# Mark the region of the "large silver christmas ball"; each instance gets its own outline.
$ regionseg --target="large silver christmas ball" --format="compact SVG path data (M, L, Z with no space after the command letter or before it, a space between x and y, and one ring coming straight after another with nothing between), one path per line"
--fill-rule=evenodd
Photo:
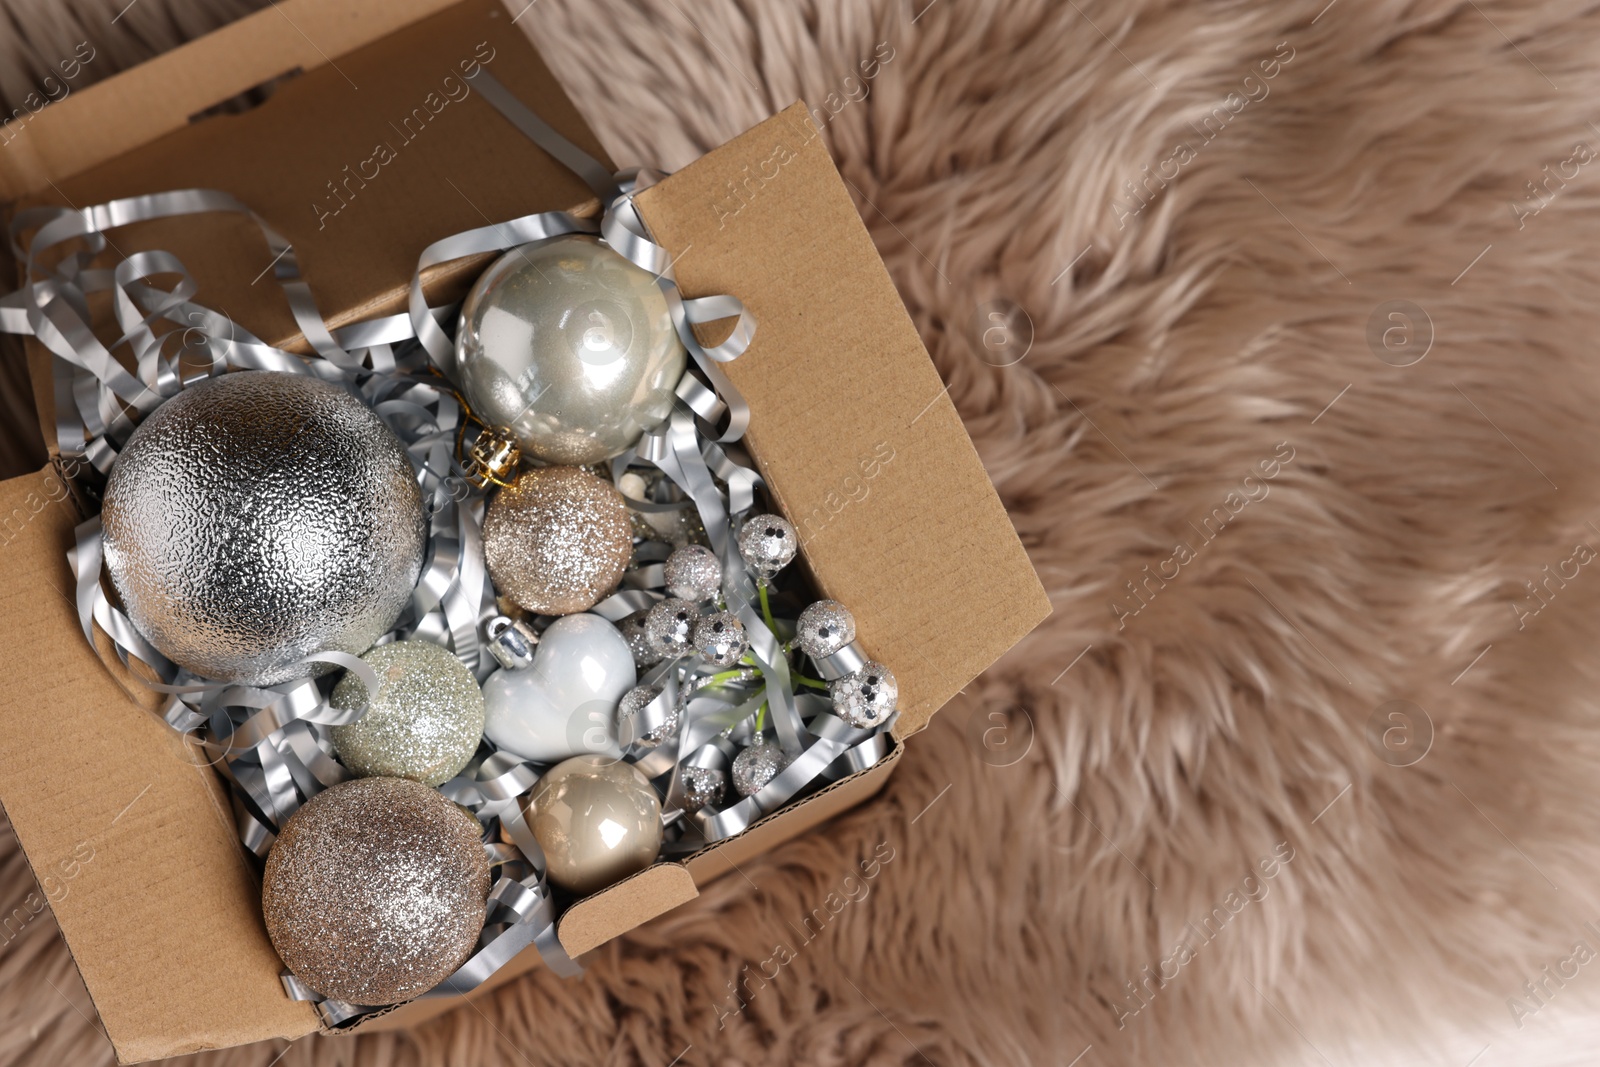
M636 266L591 235L568 235L525 244L506 253L481 275L464 302L456 339L457 377L475 416L489 425L508 427L526 453L554 463L586 465L623 453L670 414L677 385L685 369L686 353L671 322L668 304L654 276Z
M441 983L471 955L483 926L491 878L478 821L435 789L406 779L375 777L344 782L315 795L287 820L268 857L262 881L262 908L268 934L283 963L306 985L325 996L361 1005L386 1005L408 1000Z
M343 389L313 377L278 372L237 372L206 380L162 404L135 430L112 469L102 505L105 565L136 629L166 656L200 677L266 686L319 672L299 663L310 653L335 650L359 655L391 628L411 596L423 562L427 530L422 497L403 445L375 413Z

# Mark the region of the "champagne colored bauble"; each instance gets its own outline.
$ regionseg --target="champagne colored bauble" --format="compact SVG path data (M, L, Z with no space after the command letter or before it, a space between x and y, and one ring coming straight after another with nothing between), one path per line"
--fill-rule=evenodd
M476 819L430 787L405 779L374 777L347 781L317 794L287 820L266 862L262 890L263 913L271 942L288 968L309 987L329 998L370 1006L399 1003L428 991L455 971L472 954L484 920L491 873Z
M522 472L510 486L499 491L488 508L483 529L485 561L496 590L522 608L535 614L562 615L586 611L616 587L632 556L633 546L627 508L617 488L584 468L548 467Z
M380 776L407 778L435 787L455 776L475 754L485 725L484 698L471 672L449 650L427 641L404 641L378 646L361 657L378 674L379 686L375 699L370 699L366 686L355 672L346 673L332 692L331 705L343 709L365 708L365 714L355 722L331 728L332 743L339 758L357 777Z
M643 774L630 764L586 754L562 762L542 777L526 799L527 822L545 854L550 881L577 894L590 894L651 865L657 857L662 839L662 811L658 795Z
M614 735L614 715L619 701L637 682L634 660L626 642L614 626L597 615L582 613L559 618L544 631L529 669L497 670L482 685L486 708L485 733L498 749L537 763L554 763L586 752L621 757Z
M509 428L527 454L553 463L590 464L623 453L669 416L687 355L676 333L665 297L653 275L636 266L591 235L568 235L525 244L504 254L476 281L463 306L456 339L457 376L475 415L489 425Z
M423 563L426 534L424 505L405 448L378 416L345 390L310 376L276 372L235 372L193 385L157 408L134 432L111 470L102 511L106 567L136 629L164 655L200 677L268 686L326 670L301 663L311 653L333 651L360 654L392 626L409 600Z

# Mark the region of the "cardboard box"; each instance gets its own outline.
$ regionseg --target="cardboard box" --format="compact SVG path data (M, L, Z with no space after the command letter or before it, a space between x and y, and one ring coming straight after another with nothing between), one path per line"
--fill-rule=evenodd
M659 241L672 251L685 295L730 292L744 300L760 322L755 344L726 370L753 409L747 441L777 503L801 531L804 561L821 592L850 606L866 650L897 672L903 707L882 762L680 862L663 862L568 909L558 928L563 945L576 956L696 896L698 886L874 794L930 715L1048 614L1050 605L805 108L797 104L641 194L638 206ZM457 93L461 62L475 58L566 136L603 159L599 145L504 9L487 0L446 8L435 0L289 0L50 107L0 149L0 197L18 203L87 203L172 188L212 185L236 194L287 236L331 326L398 311L419 250L446 234L542 209L596 210L585 186L523 138L475 93L432 112L428 96ZM225 789L203 759L154 715L155 696L99 662L78 629L65 553L79 515L61 475L51 468L0 486L0 797L123 1063L310 1033L320 1028L311 1006L286 999L260 916L258 871L238 842ZM162 247L177 254L201 283L198 298L277 345L305 349L278 289L260 278L269 256L250 222L221 216L139 224L114 234L120 252ZM427 279L431 302L463 290L484 261L449 263ZM54 451L49 361L29 342L42 421ZM278 80L259 107L190 120L243 90ZM460 1001L417 1001L365 1026L405 1026ZM349 181L352 170L387 139L395 157L373 179ZM496 976L495 985L539 962L531 948Z

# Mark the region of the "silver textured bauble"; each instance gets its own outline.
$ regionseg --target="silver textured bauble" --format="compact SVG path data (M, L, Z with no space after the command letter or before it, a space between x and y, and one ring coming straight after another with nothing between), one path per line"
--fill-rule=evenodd
M686 600L675 598L668 598L654 605L648 612L645 622L645 633L652 647L663 656L687 654L691 649L692 634L700 613L696 605Z
M833 682L831 688L835 714L852 727L869 728L882 725L896 709L898 696L897 682L892 672L880 663L868 661L858 669Z
M645 627L648 610L633 613L622 620L618 625L618 629L625 639L633 655L636 667L640 671L661 661L665 656L650 643Z
M537 614L562 615L586 611L616 587L633 555L631 529L623 497L614 485L579 467L553 466L521 472L512 484L498 491L489 505L483 525L483 546L486 565L495 589L520 607Z
M684 810L692 813L704 807L718 808L725 798L728 782L728 772L720 767L702 767L690 765L681 769L682 801Z
M674 550L664 565L664 576L667 593L671 596L698 602L715 599L721 592L723 574L720 561L712 550L702 545L687 544Z
M168 658L201 677L257 685L276 684L329 669L301 663L307 655L325 650L359 654L392 627L409 600L424 559L427 522L413 467L401 442L376 414L345 390L314 377L280 372L234 372L191 386L156 409L132 434L110 473L102 511L106 568L135 628Z
M589 894L649 866L658 855L662 838L662 811L658 794L643 773L630 764L595 755L579 755L558 764L541 777L524 802L526 822L544 852L550 881L577 894Z
M750 517L739 531L737 542L742 558L762 579L770 579L793 559L798 549L798 542L793 526L786 520L776 515L764 514Z
M455 776L475 754L484 729L485 699L471 672L449 650L427 641L402 641L375 647L360 658L377 672L379 688L373 700L359 675L350 671L335 687L329 703L340 709L366 709L356 722L331 728L332 743L339 758L356 776L385 776L412 779L434 787Z
M526 453L554 463L588 464L621 454L669 416L687 358L657 279L592 236L573 234L532 242L506 252L481 275L464 302L456 339L457 377L476 418L511 430Z
M732 612L723 611L705 615L696 621L691 639L694 651L712 665L719 667L730 667L737 663L749 648L749 642L744 626Z
M315 795L287 820L268 857L262 881L262 905L265 924L275 950L295 976L324 997L375 1007L407 1001L438 985L470 956L483 927L491 873L481 842L481 826L472 816L431 787L405 779L374 777L344 782Z
M632 718L659 696L662 690L656 686L637 686L624 695L618 706L616 717L619 735L625 721ZM669 708L665 720L655 729L636 736L633 743L643 749L652 749L676 736L681 720L681 708L677 703Z
M778 743L763 739L740 751L732 762L732 778L736 791L743 797L749 797L760 791L781 771L788 761L784 751Z
M854 618L842 604L832 600L821 600L808 605L799 615L796 625L796 642L807 655L819 659L832 655L855 640L856 630Z

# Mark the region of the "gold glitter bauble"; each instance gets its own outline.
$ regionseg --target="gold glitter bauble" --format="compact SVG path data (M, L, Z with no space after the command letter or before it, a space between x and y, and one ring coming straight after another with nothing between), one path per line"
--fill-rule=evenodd
M613 485L580 468L556 466L525 471L509 487L499 491L488 508L483 529L485 561L496 590L527 611L547 615L562 615L585 611L616 588L633 552L629 515L622 496Z
M344 782L317 794L287 820L268 858L263 878L262 903L267 931L278 954L298 979L323 996L370 1007L413 999L443 981L471 955L484 922L491 874L478 823L471 815L428 786L406 779L374 777Z
M649 866L657 857L662 840L661 805L657 793L644 774L630 764L597 755L578 755L555 766L541 778L524 802L527 822L544 853L550 882L581 895L594 892Z
M485 725L485 698L471 672L449 650L427 641L402 641L375 647L360 658L377 672L380 685L373 700L357 674L349 671L335 687L329 703L340 709L366 708L364 715L353 723L331 728L332 744L341 761L358 777L385 776L411 779L437 787L458 773L475 754Z

